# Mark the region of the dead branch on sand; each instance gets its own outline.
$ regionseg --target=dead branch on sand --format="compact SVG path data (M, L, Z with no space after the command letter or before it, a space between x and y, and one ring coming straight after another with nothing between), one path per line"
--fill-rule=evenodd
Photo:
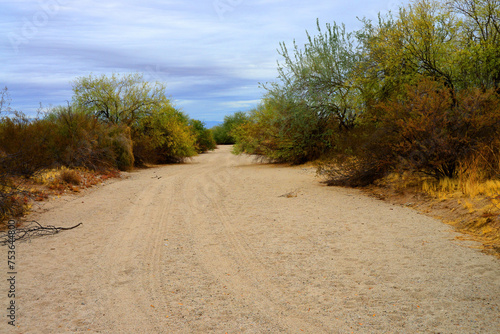
M71 227L56 227L51 225L43 226L36 221L32 221L25 227L7 231L0 232L0 245L6 245L13 242L18 241L25 241L30 240L35 237L39 237L43 236L54 235L62 231L71 230L83 224L80 223Z

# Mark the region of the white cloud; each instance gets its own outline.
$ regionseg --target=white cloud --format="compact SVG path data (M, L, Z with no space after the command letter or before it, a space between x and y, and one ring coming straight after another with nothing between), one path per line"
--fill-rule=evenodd
M359 24L355 16L376 19L376 12L394 8L394 2L362 0L341 1L323 0L311 2L292 0L264 0L250 1L208 0L186 1L176 0L108 1L86 0L26 0L2 2L0 17L0 59L4 65L0 78L0 86L9 86L14 106L28 112L36 110L39 102L58 105L71 98L71 81L82 75L118 72L144 72L146 79L166 81L168 93L191 117L218 120L230 112L255 106L263 94L258 84L274 80L276 76L276 61L279 57L276 50L282 40L289 44L295 39L299 45L305 43L305 30L315 33L317 17L322 24L333 21L346 23L349 29ZM227 4L222 15L213 4Z
M256 106L260 103L261 100L245 100L243 101L233 101L221 103L221 105L227 108L238 110L247 110L252 108Z

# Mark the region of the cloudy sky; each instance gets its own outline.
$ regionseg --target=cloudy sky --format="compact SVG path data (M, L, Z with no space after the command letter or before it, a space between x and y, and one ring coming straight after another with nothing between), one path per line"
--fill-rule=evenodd
M72 96L71 83L75 78L91 74L101 74L142 72L147 80L165 82L174 103L191 117L211 123L222 120L225 115L255 107L264 92L258 84L276 80L276 61L280 59L277 50L281 41L291 45L294 38L300 46L305 43L305 31L314 32L317 18L323 25L328 22L345 23L349 31L361 27L356 17L376 18L378 13L397 9L400 0L321 0L317 1L275 0L101 0L22 0L8 1L0 0L0 89L7 85L12 99L11 107L33 115L40 104L45 106L65 104Z

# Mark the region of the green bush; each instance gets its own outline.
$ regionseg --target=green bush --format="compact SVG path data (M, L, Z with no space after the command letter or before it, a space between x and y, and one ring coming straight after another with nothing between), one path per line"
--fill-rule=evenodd
M195 137L196 142L195 146L198 153L202 153L210 150L214 150L217 145L214 139L212 131L206 129L202 121L190 119L189 121L189 125L191 128Z
M322 121L316 117L315 111L302 102L295 102L285 97L267 96L262 105L256 109L250 112L249 120L231 131L236 140L234 152L261 155L278 162L286 162L296 164L316 159L323 155L330 146L333 133L328 123Z
M132 141L130 128L126 127L119 127L110 132L111 143L115 158L116 167L120 170L124 171L133 168L135 161L133 151L133 141Z
M133 148L137 166L147 163L167 163L182 162L186 158L196 155L196 139L194 134L188 123L188 117L167 103L163 108L142 119L132 131L132 139L134 143Z
M244 112L237 112L231 115L226 115L224 118L224 122L220 125L216 126L211 129L215 142L219 145L231 145L237 143L232 131L240 125L244 123L248 120L248 115Z
M131 138L133 145L129 144L126 135L112 140L112 145L119 156L119 168L127 168L133 160L138 165L149 163L165 163L182 161L187 157L193 156L199 151L211 148L210 135L195 127L189 128L188 117L174 108L165 93L165 86L158 82L147 82L141 73L127 75L95 76L81 77L76 79L73 86L74 95L73 100L75 106L96 118L100 123L115 126L131 128ZM133 146L133 159L129 155L131 146Z

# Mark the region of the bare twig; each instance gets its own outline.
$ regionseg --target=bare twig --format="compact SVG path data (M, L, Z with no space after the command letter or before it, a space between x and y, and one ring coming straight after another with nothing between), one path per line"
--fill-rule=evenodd
M80 226L82 223L67 228L63 227L57 227L49 225L43 226L37 222L35 221L29 223L26 227L20 228L15 228L15 234L9 234L10 231L0 232L0 245L5 245L12 242L22 240L20 241L32 240L30 238L57 234L62 231L70 230Z

